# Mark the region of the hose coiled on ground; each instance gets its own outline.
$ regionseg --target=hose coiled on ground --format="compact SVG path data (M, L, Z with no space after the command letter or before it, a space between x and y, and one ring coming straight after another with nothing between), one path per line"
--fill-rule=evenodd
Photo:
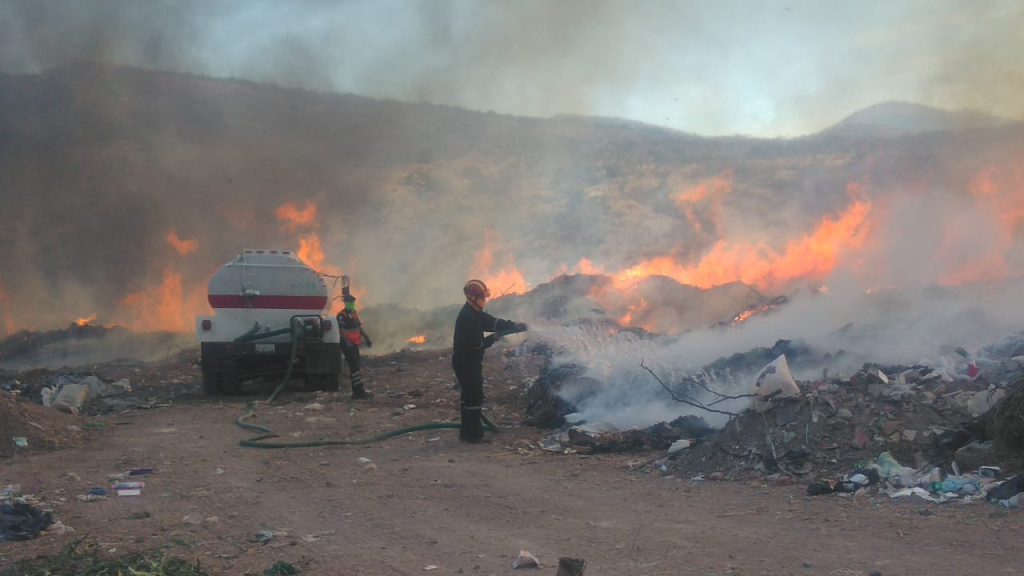
M257 404L261 401L252 401L247 406L246 412L236 419L235 424L242 429L257 433L259 435L239 441L240 446L253 448L276 449L349 445L363 445L419 431L442 429L461 429L460 423L452 422L434 422L407 427L387 432L371 437L359 439L328 439L298 442L267 442L266 440L278 437L271 428L249 423L246 420L254 415ZM304 332L302 323L293 321L291 327L291 352L285 376L264 403L269 404L273 402L291 377L297 356L298 344ZM498 428L486 417L482 417L485 427L492 432L498 432ZM270 334L280 334L285 332L280 330Z

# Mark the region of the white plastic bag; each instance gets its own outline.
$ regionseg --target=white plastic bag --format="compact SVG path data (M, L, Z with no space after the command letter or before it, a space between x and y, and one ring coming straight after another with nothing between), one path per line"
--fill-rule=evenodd
M785 355L780 355L760 371L754 383L754 391L762 400L774 397L791 397L800 395L800 391L791 374Z

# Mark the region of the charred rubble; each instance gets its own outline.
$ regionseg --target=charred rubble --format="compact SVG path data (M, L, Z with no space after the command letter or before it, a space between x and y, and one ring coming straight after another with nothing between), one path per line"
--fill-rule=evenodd
M914 469L975 470L983 466L995 466L1008 473L1024 468L1024 335L1020 332L972 354L961 348L944 355L938 366L864 364L852 376L828 375L831 361L851 359L845 353L821 355L803 343L779 339L774 345L724 357L670 385L687 393L747 378L782 354L800 374L815 370L821 376L797 382L801 393L793 398L776 398L765 412L747 410L730 419L721 430L711 430L696 411L687 424L702 423L689 430L680 419L637 430L598 433L567 425L566 417L578 409L559 395L565 388L598 388L583 366L548 362L528 394L527 424L563 430L553 435L550 448L591 452L664 450L680 439L690 440L685 449L657 458L662 471L691 476L709 474L732 479L766 476L811 482L816 478L835 478L885 454Z
M149 361L165 358L191 342L191 335L169 332L155 332L139 333L117 325L72 322L66 328L46 331L22 330L0 339L0 369L21 370L44 367L56 367L108 362L128 358Z

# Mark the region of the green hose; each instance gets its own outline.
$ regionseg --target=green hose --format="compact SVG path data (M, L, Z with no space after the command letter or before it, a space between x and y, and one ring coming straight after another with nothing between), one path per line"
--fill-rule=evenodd
M239 444L244 447L270 449L332 446L339 445L363 445L419 431L441 429L461 429L460 424L452 422L435 422L411 426L383 433L373 437L359 439L323 440L300 442L264 442L269 439L279 437L268 427L251 424L245 421L253 415L258 401L248 403L246 412L235 420L237 427L260 434L251 438L241 440ZM296 361L298 342L302 332L302 324L297 324L291 331L291 352L285 376L266 401L267 405L272 403L290 378ZM497 433L498 429L489 419L481 415L484 425L489 431Z

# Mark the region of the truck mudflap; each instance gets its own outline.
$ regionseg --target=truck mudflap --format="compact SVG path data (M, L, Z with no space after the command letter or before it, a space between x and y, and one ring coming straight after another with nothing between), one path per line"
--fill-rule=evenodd
M208 394L222 394L233 395L241 393L241 382L253 378L282 378L287 372L288 362L292 354L292 342L267 343L263 342L203 342L201 346L201 365L204 391ZM305 379L307 389L328 390L338 390L341 367L340 347L337 343L315 341L297 343L295 354L296 361L292 371L292 377Z

